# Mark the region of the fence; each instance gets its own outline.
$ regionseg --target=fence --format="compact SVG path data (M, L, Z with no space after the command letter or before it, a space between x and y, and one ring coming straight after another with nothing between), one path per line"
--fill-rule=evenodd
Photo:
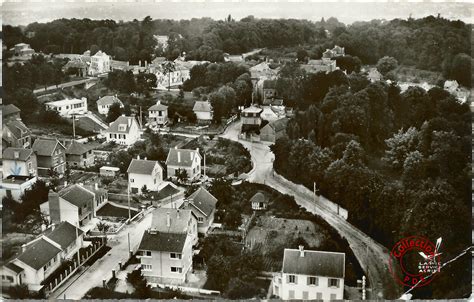
M100 250L105 244L101 241L97 241L92 243L89 247L85 248L85 251L81 254L79 250L71 260L73 262L60 273L59 276L48 282L44 287L48 293L50 293L60 286L71 276L86 262ZM79 253L79 262L78 264L77 255Z

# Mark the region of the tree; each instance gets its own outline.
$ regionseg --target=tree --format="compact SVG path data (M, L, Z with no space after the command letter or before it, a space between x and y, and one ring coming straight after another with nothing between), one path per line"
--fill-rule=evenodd
M174 62L168 61L162 64L163 71L166 76L167 73L168 77L168 91L170 91L171 83L171 73L175 71L176 70L176 66L175 66Z
M119 103L115 102L109 107L109 110L107 114L106 121L108 123L110 123L114 121L119 117L122 115L122 108L121 108Z
M344 56L336 57L336 63L338 67L347 72L347 74L354 72L358 73L360 70L362 64L361 60L358 57L354 56L346 55Z
M396 69L398 66L398 62L395 58L387 56L386 56L382 58L377 62L377 69L382 75L386 75L389 72Z
M296 53L297 57L298 62L299 62L303 63L307 61L308 54L306 50L304 49L298 49L297 54Z
M473 65L473 61L471 57L465 53L461 53L454 56L451 64L447 64L447 65L444 69L444 73L447 78L455 80L460 84L467 87L471 87L471 66Z
M178 180L179 181L183 183L187 181L188 179L188 174L186 169L177 169L175 173L175 175Z
M136 88L137 92L143 94L147 93L155 87L156 85L157 78L156 78L155 74L149 73L139 73L136 77Z
M387 148L384 155L383 160L389 164L392 169L397 170L401 170L409 153L417 151L420 136L418 130L414 127L410 127L405 133L402 128L390 138L386 140Z
M98 230L104 234L104 238L103 243L106 244L107 240L107 233L111 226L108 224L103 222L99 222L96 226Z
M219 90L210 94L209 97L212 106L213 112L213 121L216 123L220 123L222 118L230 116L232 110L235 106L235 102L236 94L233 88L229 86L221 86Z
M223 222L226 227L227 228L233 230L237 229L241 224L242 222L242 218L240 210L235 208L231 208L227 210L226 209L226 213L223 219Z
M150 298L151 294L151 289L146 280L143 276L142 273L141 268L138 269L133 271L127 274L127 282L129 282L134 287L135 291L135 295L140 299L145 299Z
M150 190L148 190L146 185L143 185L143 187L141 189L142 194L145 195L150 192L148 191Z

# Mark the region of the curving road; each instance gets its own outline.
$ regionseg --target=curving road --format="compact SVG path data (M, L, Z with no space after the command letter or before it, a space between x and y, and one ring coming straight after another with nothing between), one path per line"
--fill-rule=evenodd
M273 169L273 165L274 155L269 148L270 144L259 142L251 142L239 139L240 127L240 122L236 122L228 127L221 137L233 140L239 142L250 151L253 164L253 170L248 173L248 180L252 182L265 184L283 193L294 196L297 203L309 211L323 218L342 236L346 239L363 269L367 274L371 290L367 294L369 299L396 299L400 297L402 292L402 288L393 278L389 271L388 266L389 251L384 247L362 232L354 226L323 205L317 202L315 203L312 191L300 185L295 184L276 174ZM325 198L321 196L318 198Z

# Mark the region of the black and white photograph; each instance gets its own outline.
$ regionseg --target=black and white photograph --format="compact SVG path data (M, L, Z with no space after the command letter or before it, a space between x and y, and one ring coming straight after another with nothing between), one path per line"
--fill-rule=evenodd
M472 31L474 5L468 1L359 2L353 1L283 1L27 0L2 0L0 18L1 70L0 74L1 146L0 175L1 221L0 300L307 300L326 301L445 300L468 301L473 298L473 172Z

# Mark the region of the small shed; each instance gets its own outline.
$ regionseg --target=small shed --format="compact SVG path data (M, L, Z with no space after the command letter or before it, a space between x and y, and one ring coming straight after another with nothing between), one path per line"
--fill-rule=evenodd
M118 167L104 166L100 168L100 176L109 177L114 177L119 176L120 172L120 170Z
M267 208L269 200L268 196L264 193L260 191L259 191L250 199L251 205L253 210L263 210Z

